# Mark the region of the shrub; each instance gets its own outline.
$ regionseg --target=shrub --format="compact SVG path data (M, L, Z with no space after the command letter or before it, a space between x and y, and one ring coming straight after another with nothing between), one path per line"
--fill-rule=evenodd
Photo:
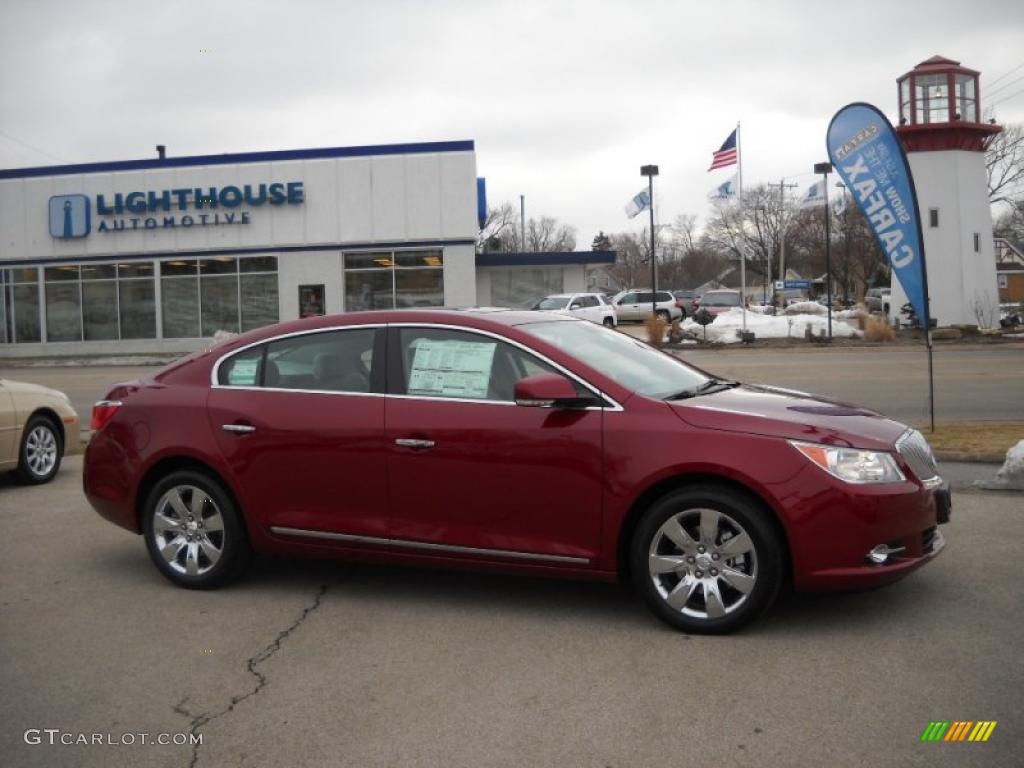
M875 317L868 317L865 323L864 332L865 339L869 341L880 342L889 342L894 341L896 337L894 329L890 326L885 318Z
M661 316L653 316L647 320L645 324L648 342L653 346L660 348L664 344L666 331L668 324Z

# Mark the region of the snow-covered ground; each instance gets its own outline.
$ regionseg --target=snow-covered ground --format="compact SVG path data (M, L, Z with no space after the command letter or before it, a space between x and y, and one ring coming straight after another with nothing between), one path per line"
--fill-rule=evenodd
M819 335L824 330L827 334L827 316L806 314L771 316L748 311L746 313L746 329L755 333L755 339L784 338L803 339L808 325L814 335ZM707 338L708 342L729 343L736 343L740 341L737 333L743 326L743 311L739 308L734 308L717 316L713 322L707 326ZM860 337L862 333L844 320L833 316L832 329L834 337ZM688 317L682 325L683 330L693 333L700 339L704 339L704 328Z

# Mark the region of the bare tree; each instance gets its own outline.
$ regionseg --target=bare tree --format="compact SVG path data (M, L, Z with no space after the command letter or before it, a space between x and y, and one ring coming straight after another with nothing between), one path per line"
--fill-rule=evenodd
M1024 197L1024 124L1013 123L1005 126L1002 132L996 135L987 147L985 157L989 198L991 203L1005 203L1013 205Z
M489 208L484 226L477 237L477 251L482 252L509 251L504 245L511 231L515 229L519 221L518 213L511 202L504 202L496 208Z

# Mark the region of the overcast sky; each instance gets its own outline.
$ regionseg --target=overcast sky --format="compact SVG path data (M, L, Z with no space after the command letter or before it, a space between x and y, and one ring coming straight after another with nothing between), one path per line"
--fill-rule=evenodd
M527 216L550 215L577 228L577 248L588 248L596 232L640 229L646 217L627 220L622 207L644 184L640 164L659 164L658 219L667 223L680 213L707 214L707 191L730 176L732 169L706 172L712 154L740 120L745 185L787 178L807 187L812 163L825 159L825 130L835 110L853 100L870 101L894 117L897 77L935 53L981 71L982 106L1010 97L995 107L999 122L1024 121L1024 66L1024 60L1024 3L1020 0L902 0L843 2L685 0L614 2L447 0L396 1L228 0L137 2L0 0L0 168L151 157L158 142L175 155L464 139L475 139L479 175L486 177L491 205L526 197Z

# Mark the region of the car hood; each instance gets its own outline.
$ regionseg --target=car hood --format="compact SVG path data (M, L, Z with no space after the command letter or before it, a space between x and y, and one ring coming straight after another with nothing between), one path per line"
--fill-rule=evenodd
M5 379L0 379L5 390L13 394L14 393L37 396L44 396L54 398L65 401L69 401L64 393L58 390L35 384Z
M868 409L796 391L763 385L744 384L724 391L678 401L669 401L670 408L683 421L699 428L738 432L875 450L892 450L897 439L907 430L907 426Z

